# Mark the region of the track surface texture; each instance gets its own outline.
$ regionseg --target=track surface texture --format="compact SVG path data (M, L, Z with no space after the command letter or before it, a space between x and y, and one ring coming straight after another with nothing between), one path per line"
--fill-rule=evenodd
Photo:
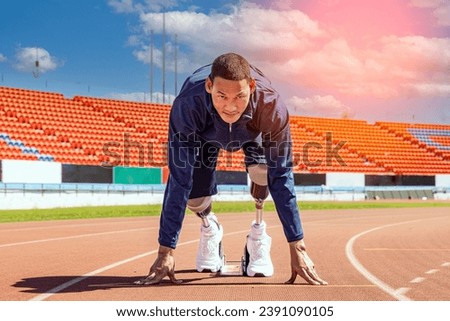
M132 283L145 276L156 257L159 217L79 220L0 224L0 301L51 300L80 301L192 301L251 301L255 300L270 301L389 301L393 300L450 301L450 208L412 208L407 209L382 209L303 211L302 218L308 252L315 264L319 276L329 282L329 286L310 286L300 276L292 286L283 283L290 278L289 251L278 216L273 212L263 213L272 241L271 254L275 269L274 276L267 278L253 278L241 276L220 276L215 273L199 273L195 271L195 260L199 238L200 220L194 215L187 215L175 254L177 278L183 280L182 285L174 285L167 279L155 286L137 286ZM223 245L227 260L240 260L254 213L216 213L224 229Z

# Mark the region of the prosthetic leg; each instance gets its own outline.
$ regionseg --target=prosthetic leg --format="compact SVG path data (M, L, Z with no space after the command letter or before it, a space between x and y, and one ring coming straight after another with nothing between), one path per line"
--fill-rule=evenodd
M263 220L263 212L264 202L269 195L268 186L260 185L252 181L250 190L251 194L255 201L256 214L256 218L253 222L248 236L244 250L244 256L242 261L244 274L248 276L265 276L267 277L273 275L273 265L270 257L271 237L266 232L266 224Z
M256 211L256 215L255 224L259 225L263 222L262 218L263 212L264 202L268 196L269 195L268 186L262 186L252 182L251 185L250 191L253 198L254 198Z
M212 213L211 200L210 196L191 199L188 202L187 207L202 219L202 224L200 230L200 238L196 261L196 270L199 272L207 271L216 272L220 271L224 265L224 257L222 245L223 229L219 223L216 216Z
M247 237L244 253L240 261L225 261L225 265L221 272L221 275L228 276L248 275L249 276L271 276L273 273L273 267L270 258L270 253L271 238L265 233L266 227L265 223L262 218L263 212L264 202L269 195L268 186L260 185L252 181L250 189L251 194L255 202L256 214L256 219L253 221L250 233ZM267 258L267 254L269 254L268 260ZM250 253L253 253L252 258Z
M266 224L263 219L263 211L264 203L268 196L269 195L267 175L268 167L264 164L254 164L256 165L251 165L247 168L251 181L250 191L255 203L256 213L256 217L251 226L249 234L247 235L246 244L244 249L243 266L244 275L251 276L269 276L273 275L273 265L270 256L271 238L266 232Z

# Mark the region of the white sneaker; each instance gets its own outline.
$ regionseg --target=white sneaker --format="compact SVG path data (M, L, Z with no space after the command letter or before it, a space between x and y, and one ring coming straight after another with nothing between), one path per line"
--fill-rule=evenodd
M211 226L207 227L201 226L201 232L197 256L196 261L196 269L199 273L205 270L209 270L212 272L216 272L220 271L224 263L223 259L224 261L221 241L223 236L223 230L222 226L218 222L216 216L211 212L207 217L207 218Z
M265 222L260 223L262 224L256 225L254 221L249 234L247 237L246 250L248 253L247 258L248 264L246 270L246 274L251 277L256 276L263 276L268 277L273 275L274 270L270 255L271 242L271 238L266 232L266 226Z

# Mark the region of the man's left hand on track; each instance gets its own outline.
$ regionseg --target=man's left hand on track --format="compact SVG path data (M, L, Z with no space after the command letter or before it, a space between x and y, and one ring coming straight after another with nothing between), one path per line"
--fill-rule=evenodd
M292 284L295 282L297 275L301 276L304 279L311 285L327 285L328 283L320 278L316 272L313 261L311 260L306 252L306 248L305 244L303 240L291 242L289 243L291 262L291 267L292 271L291 278L284 283L288 284Z

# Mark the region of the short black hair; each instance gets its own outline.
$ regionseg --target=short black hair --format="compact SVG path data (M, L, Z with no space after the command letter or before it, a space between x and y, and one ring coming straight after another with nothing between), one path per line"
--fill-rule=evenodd
M245 79L249 81L251 80L250 69L250 65L248 61L243 57L235 53L227 53L221 55L215 59L213 63L211 68L211 72L209 77L213 82L215 77L220 77L227 80L234 80L239 81Z

